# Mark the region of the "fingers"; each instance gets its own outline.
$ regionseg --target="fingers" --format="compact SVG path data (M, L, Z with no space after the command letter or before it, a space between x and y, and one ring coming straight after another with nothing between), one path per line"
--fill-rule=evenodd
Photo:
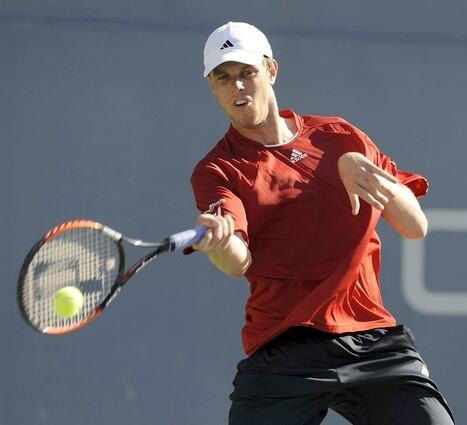
M391 174L377 166L369 159L362 154L357 152L348 152L341 156L338 162L339 173L343 179L353 175L355 177L362 176L376 186L381 185L382 188L386 189L390 188L391 184L394 184L398 182L397 178Z
M352 152L351 154L355 164L358 164L360 170L368 174L368 178L382 178L391 183L397 183L397 178L391 174L374 164L370 159L359 153Z
M377 166L367 159L368 162L365 165L365 166L370 174L371 178L379 179L379 181L381 181L381 177L387 181L391 183L397 183L398 181L396 177Z
M210 214L202 214L198 217L197 224L199 226L204 226L208 228L204 236L198 244L192 246L197 250L207 252L224 249L230 244L230 239L234 232L234 223L233 219L230 215L222 216L218 216Z
M360 204L358 195L354 193L349 193L349 197L352 209L352 213L353 215L357 215L360 209Z
M371 176L363 175L358 178L355 186L363 190L368 196L370 198L374 199L384 207L389 201L389 199L395 196L394 189L395 189L394 184L389 182L381 177L372 175ZM374 207L373 202L370 202Z
M391 180L385 176L375 172L368 172L370 173L365 173L363 177L365 181L359 183L370 191L373 187L375 191L382 193L387 197L390 198L395 195L394 190L397 183L397 179L393 176L388 175L394 179ZM369 186L364 183L368 182ZM385 170L380 170L383 172Z
M370 205L375 208L381 211L383 211L389 200L388 197L383 194L377 190L373 190L369 191L367 188L356 185L353 190L353 194L359 198L365 201ZM352 210L353 214L356 215L358 211L356 213L353 207Z
M360 198L376 209L383 211L385 207L394 196L396 192L397 180L395 177L373 164L369 159L358 153L352 152L343 155L338 162L339 174L349 197L353 215L358 215L360 208Z

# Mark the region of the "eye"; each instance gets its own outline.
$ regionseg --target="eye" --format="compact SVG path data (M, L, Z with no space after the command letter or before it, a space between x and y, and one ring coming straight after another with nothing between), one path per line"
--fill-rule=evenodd
M245 69L242 73L244 78L250 78L255 76L256 75L256 71L254 69L248 68L250 69Z

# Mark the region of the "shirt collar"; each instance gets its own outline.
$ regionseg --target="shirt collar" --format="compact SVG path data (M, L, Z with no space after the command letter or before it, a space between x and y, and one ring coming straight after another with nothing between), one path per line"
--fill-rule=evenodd
M244 136L237 131L231 124L229 129L225 135L226 141L237 143L241 145L255 150L264 149L279 148L285 145L280 145L266 146L261 143L249 138ZM288 119L293 118L297 129L297 133L294 138L291 142L292 142L298 138L302 132L303 128L303 118L296 114L293 110L289 109L284 109L279 112L279 115L283 118Z

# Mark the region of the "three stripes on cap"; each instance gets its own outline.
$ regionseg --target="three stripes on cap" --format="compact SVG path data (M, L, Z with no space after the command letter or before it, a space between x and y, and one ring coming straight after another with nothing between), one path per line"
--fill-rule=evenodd
M231 40L227 40L220 49L221 50L226 49L224 48L234 47L234 45L229 41Z

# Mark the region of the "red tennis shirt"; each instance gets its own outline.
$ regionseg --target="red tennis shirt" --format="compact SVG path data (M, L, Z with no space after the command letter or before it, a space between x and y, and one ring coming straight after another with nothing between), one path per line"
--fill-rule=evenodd
M360 152L380 167L395 176L419 197L427 193L428 183L422 176L398 170L396 165L388 156L384 155L364 133L339 117L299 116L290 110L283 110L280 116L294 120L299 131L292 141L286 144L268 147L245 137L231 127L223 138L196 166L191 179L197 206L200 211L227 214L234 218L236 231L242 234L250 249L253 261L246 274L250 287L250 295L246 305L242 338L245 352L249 355L291 326L310 326L326 332L341 333L395 325L395 320L383 305L379 283L381 243L375 229L381 213L363 201L358 216L352 215L348 196L338 174L337 163L339 157L348 151Z

